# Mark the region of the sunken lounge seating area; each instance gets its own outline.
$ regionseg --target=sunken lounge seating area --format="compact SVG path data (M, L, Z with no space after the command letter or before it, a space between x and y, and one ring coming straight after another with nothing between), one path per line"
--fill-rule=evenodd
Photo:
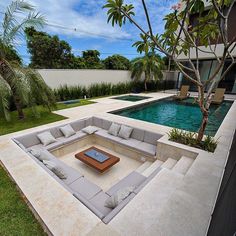
M107 148L117 147L120 152L128 153L131 158L150 160L155 162L156 156L157 140L163 136L160 134L116 123L96 117L91 117L81 120L75 121L63 126L58 126L48 129L24 135L13 139L20 147L48 173L54 178L75 197L96 215L105 223L109 223L122 208L129 203L154 176L162 169L158 166L148 177L134 170L112 186L106 191L88 179L81 173L77 170L69 166L54 155L54 153L63 152L70 147L76 148L85 146L88 141L95 145L103 145ZM106 175L105 171L102 175Z

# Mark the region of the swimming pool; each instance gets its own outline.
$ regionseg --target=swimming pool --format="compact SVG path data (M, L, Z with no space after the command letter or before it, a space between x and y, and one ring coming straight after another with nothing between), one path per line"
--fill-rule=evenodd
M152 98L150 97L135 95L126 95L122 96L114 97L113 99L121 100L125 101L129 101L133 102L140 101L145 99Z
M117 111L111 112L111 113L122 116L145 121L162 125L186 130L194 132L197 132L200 126L202 116L199 108L197 104L194 104L194 98L189 98L183 101L177 101L170 98L162 100L144 104L129 108ZM220 105L210 105L209 120L205 134L213 136L215 135L223 120L230 108L233 103L229 101L225 101Z

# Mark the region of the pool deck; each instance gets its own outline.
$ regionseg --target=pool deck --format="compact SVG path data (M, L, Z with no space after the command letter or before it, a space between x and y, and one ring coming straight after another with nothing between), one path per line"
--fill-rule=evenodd
M174 235L181 236L201 236L206 234L214 207L217 195L224 171L225 166L236 126L236 102L234 102L218 131L215 137L220 139L214 154L168 141L167 132L171 129L167 127L149 123L115 115L107 112L172 96L175 91L167 91L164 93L157 93L139 94L143 96L151 96L152 98L136 102L131 102L107 98L96 99L97 104L94 104L57 111L55 113L68 117L69 119L6 135L0 137L0 160L23 193L31 206L49 232L53 235L110 235L114 236L133 235L147 236L156 235L170 236ZM129 125L149 130L156 131L165 135L158 141L177 148L184 148L198 153L197 157L190 168L185 175L177 173L173 170L163 169L153 179L110 223L106 225L81 203L76 199L55 180L21 150L16 144L11 141L11 138L18 135L40 130L60 124L64 124L70 121L93 115L105 117L118 122L123 122ZM229 99L236 98L230 95Z

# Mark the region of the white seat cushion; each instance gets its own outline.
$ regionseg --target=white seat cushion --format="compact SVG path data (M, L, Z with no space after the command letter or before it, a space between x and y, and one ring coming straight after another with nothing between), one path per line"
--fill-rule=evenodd
M83 127L82 131L87 134L92 134L96 132L98 129L99 131L99 128L95 126L88 126L84 128Z
M114 136L108 133L108 131L104 130L100 130L95 133L95 134L101 137L105 138L109 140L118 142L122 140L120 137L116 136Z
M43 160L43 162L48 169L50 170L57 176L61 179L66 179L67 177L67 175L61 166L58 166L55 162L51 161L49 161Z
M136 148L136 149L146 153L149 155L155 156L156 154L156 145L148 144L150 143L141 142Z

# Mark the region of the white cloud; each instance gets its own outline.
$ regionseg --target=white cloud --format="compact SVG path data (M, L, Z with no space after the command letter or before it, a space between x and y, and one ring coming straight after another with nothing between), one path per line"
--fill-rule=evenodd
M103 35L108 38L114 39L119 38L138 38L139 32L134 26L127 25L124 27L112 27L111 24L107 24L107 19L106 10L101 8L106 2L106 0L60 0L62 1L54 0L26 0L33 4L39 12L43 14L47 20L49 24L61 25L69 29L65 29L58 27L47 26L44 30L53 34L60 34L69 37L94 37ZM165 15L169 13L171 5L177 2L177 0L163 0L161 1L153 0L146 1L147 5L153 25L153 29L155 33L162 32L164 23L162 20ZM136 12L135 20L147 30L147 26L143 9L141 0L126 0L127 3L132 3L135 7L135 14ZM1 12L6 10L4 8L12 1L10 0L1 0L0 5ZM72 30L76 28L76 31Z
M49 24L61 25L69 29L66 29L48 26L47 31L51 33L63 34L64 35L76 37L96 37L96 35L103 35L108 37L112 39L119 38L129 38L130 34L126 32L122 29L118 27L113 27L109 24L107 24L106 11L101 9L105 1L98 1L92 0L88 1L76 0L66 0L62 1L54 0L29 0L26 2L29 2L36 7L37 11L44 15ZM8 0L1 0L0 7L5 11L4 7L5 7L12 1ZM76 28L76 31L72 30Z

